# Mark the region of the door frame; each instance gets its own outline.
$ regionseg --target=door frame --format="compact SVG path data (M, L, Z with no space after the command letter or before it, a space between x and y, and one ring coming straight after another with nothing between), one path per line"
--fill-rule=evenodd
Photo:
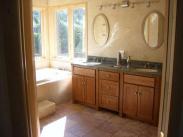
M158 131L159 135L158 137L168 137L168 132L170 113L170 108L172 93L172 84L173 72L174 56L175 42L176 24L177 5L177 0L168 0L169 4L168 17L168 22L167 47L166 65L165 74L164 85L162 91L163 89L163 94L164 96L161 101L161 109L159 117L160 118Z
M32 0L19 0L19 14L21 39L22 46L23 64L22 73L24 74L25 78L24 84L25 88L25 95L24 97L26 102L25 102L27 113L27 117L28 129L30 137L39 137L40 135L40 130L38 112L37 98L36 85L35 66L33 54L33 34L32 29L33 31L32 20Z
M32 21L32 0L26 0L26 3L24 0L20 0L20 8L19 6L20 11L21 19L20 17L21 22L20 27L21 25L22 41L23 45L24 65L24 71L21 73L24 73L26 78L25 85L26 89L26 93L25 98L27 102L26 102L28 118L27 120L29 124L29 129L28 129L31 134L31 137L39 137L40 133L39 132L39 124L38 111L36 97L36 89L35 72L35 68L33 54L33 48ZM160 113L159 118L160 118L159 123L158 133L164 133L164 137L167 137L168 132L169 116L170 108L172 79L173 69L173 61L175 37L176 20L175 15L176 17L176 8L177 0L171 1L173 0L167 0L167 5L171 5L168 9L167 14L170 15L168 20L167 26L167 30L168 34L166 36L166 40L165 45L167 45L166 53L167 55L165 59L166 64L171 64L166 66L165 66L163 70L165 72L163 77L165 77L164 81L162 88L163 97L161 99ZM160 137L160 134L157 136Z

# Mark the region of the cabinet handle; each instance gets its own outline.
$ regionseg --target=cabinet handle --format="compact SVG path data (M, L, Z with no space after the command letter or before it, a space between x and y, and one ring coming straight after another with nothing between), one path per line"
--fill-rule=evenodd
M85 81L84 82L83 80L82 85L85 85Z
M138 95L138 91L136 91L135 94Z
M142 94L140 91L139 93L140 97Z
M107 86L107 89L110 90L111 90L111 86Z

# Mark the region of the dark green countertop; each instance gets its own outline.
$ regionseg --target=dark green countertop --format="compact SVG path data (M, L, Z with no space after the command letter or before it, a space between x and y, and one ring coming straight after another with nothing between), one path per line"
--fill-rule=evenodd
M161 69L157 69L157 72L152 72L138 71L137 68L133 67L125 67L127 66L119 67L114 67L114 64L108 64L92 65L94 66L90 65L85 65L82 63L76 62L78 63L73 62L72 65L75 66L85 68L95 69L104 71L117 72L123 72L127 74L140 75L140 76L155 77L159 77L163 74L162 73Z

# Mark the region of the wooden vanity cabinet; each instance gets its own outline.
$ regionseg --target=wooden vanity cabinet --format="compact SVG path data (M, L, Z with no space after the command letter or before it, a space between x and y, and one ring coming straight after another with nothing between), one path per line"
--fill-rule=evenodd
M123 114L127 115L127 116L157 125L158 119L159 108L160 92L160 82L159 78L153 77L136 76L134 75L124 74L123 98L122 99L123 104L122 109Z
M73 75L72 79L73 83L72 85L73 95L73 100L74 102L78 102L84 104L85 104L92 107L96 107L96 70L94 69L89 69L77 67L73 67Z
M84 102L84 89L85 91L84 86L84 77L82 76L77 75L73 75L72 77L73 85L72 83L73 89L72 88L73 92L73 100L75 101Z
M124 88L123 99L123 113L124 113L129 116L134 117L136 117L137 113L138 101L138 95L137 97L138 91L138 86L130 84L124 84Z
M119 77L119 73L115 72L101 71L99 71L99 107L108 109L113 111L117 111L118 113L119 109L119 82L120 78Z

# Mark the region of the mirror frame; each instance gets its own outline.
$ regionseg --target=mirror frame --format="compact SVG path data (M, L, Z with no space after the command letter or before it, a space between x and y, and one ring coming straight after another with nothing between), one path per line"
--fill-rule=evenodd
M96 15L93 20L92 25L93 38L95 42L98 46L105 46L103 45L107 44L108 41L110 36L110 27L108 19L106 15L102 13L100 13ZM108 29L107 27L108 31L107 38L105 42L101 44L97 42L94 34L94 24L97 18L98 17L101 16L105 19L106 25L107 23Z
M143 41L145 42L146 46L150 48L151 49L158 49L159 48L163 45L164 41L164 37L165 37L163 34L163 38L162 41L156 46L158 47L154 47L148 46L150 45L146 42L144 34L144 28L147 17L153 13L155 13L159 15L159 17L160 15L162 19L162 23L163 25L165 21L164 20L164 16L161 12L154 10L156 11L152 11L150 12L144 17L142 25L142 33ZM163 33L165 29L163 26Z

